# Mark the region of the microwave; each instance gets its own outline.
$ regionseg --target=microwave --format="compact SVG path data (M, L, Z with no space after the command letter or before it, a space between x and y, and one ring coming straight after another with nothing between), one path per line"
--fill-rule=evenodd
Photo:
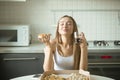
M30 37L29 34L29 25L0 25L0 46L29 46L29 40L30 42L29 37Z

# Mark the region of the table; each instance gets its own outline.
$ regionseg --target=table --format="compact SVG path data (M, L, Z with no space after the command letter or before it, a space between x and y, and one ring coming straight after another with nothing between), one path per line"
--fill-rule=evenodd
M28 75L15 78L9 80L40 80L40 77L38 77L42 74L35 75L35 74L31 75ZM96 75L90 75L90 79L93 80L116 80L108 77L107 77Z

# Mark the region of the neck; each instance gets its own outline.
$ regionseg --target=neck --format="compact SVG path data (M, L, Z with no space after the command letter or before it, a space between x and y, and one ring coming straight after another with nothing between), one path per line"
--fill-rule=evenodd
M61 36L62 41L62 45L65 47L70 46L72 43L71 39L72 41L71 36Z

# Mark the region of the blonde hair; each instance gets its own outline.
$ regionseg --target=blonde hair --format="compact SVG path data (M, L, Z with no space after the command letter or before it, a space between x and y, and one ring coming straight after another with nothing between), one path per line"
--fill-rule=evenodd
M74 43L74 32L78 32L77 25L75 21L71 16L65 15L63 16L58 20L56 33L55 40L56 38L57 43L61 44L62 43L61 38L61 37L58 31L59 27L59 22L61 19L66 17L71 19L73 22L73 27L72 40Z
M74 61L74 69L79 69L80 55L81 51L79 45L80 44L75 44L74 41L75 43L74 32L78 32L77 25L75 21L71 16L65 15L63 16L58 20L56 33L55 40L57 44L62 44L61 36L58 31L59 27L59 22L61 19L66 17L71 19L73 22L73 27L72 40L73 47Z

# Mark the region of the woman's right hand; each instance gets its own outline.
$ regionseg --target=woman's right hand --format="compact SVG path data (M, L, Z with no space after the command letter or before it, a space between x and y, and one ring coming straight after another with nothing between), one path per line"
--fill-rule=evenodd
M43 42L45 44L44 53L48 55L50 52L50 54L53 53L53 47L54 43L53 45L52 41L50 41L50 38L51 34L41 34L38 36L38 40L39 38L40 42Z
M41 42L45 43L46 46L50 45L50 38L51 34L40 34L39 33L38 38L40 41Z

